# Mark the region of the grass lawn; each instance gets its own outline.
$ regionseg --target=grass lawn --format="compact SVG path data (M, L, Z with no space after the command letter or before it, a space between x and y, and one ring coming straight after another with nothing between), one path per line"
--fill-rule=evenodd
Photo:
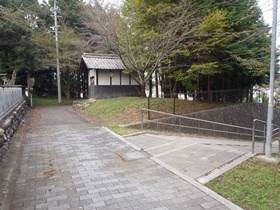
M99 119L106 125L118 125L134 123L141 121L141 108L148 108L148 98L130 97L121 97L119 98L108 99L100 100L96 100L90 103L88 106L83 109L88 113ZM184 100L176 99L175 110L176 114L185 114L190 113L194 111L198 111L210 109L224 106L228 105L222 103L212 104L200 102L195 102ZM170 98L154 98L150 100L150 109L152 109L169 113L174 113L174 99Z
M146 107L147 99L140 98L136 97L122 97L124 98L119 98L99 100L94 101L89 103L89 106L84 107L83 110L88 114L92 116L106 126L111 130L116 133L120 135L125 135L135 133L141 131L136 129L126 128L118 125L125 124L140 121L140 112L141 108Z
M140 121L140 112L141 108L146 107L146 103L147 99L140 98L136 97L135 98L131 97L125 97L121 98L108 99L100 100L96 100L90 103L89 106L85 107L84 110L89 114L99 119L104 125L113 126L124 124L135 121ZM138 120L136 118L139 116Z
M89 105L84 107L83 110L88 114L92 116L97 119L112 130L120 135L131 134L139 131L140 130L126 128L119 126L133 123L137 123L141 122L141 108L148 108L148 98L132 97L119 97L121 98L106 99L102 99L89 102ZM186 114L191 112L215 108L227 105L222 103L214 104L205 103L201 102L196 102L176 99L175 104L176 109L175 110L176 114ZM174 99L170 98L154 98L150 100L150 109L152 109L169 113L174 113ZM153 118L153 114L151 114L151 118Z
M255 158L252 158L247 161L241 164L219 177L213 180L206 184L207 187L218 193L232 202L243 208L247 210L276 210L280 209L280 165L270 164L272 163L266 163ZM280 158L280 153L275 155Z

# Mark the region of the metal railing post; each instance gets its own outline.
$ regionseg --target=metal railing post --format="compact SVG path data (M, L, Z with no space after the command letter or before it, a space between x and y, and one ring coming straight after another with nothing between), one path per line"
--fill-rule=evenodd
M256 123L255 119L253 122L253 126L252 137L252 154L254 154L255 140L255 121Z
M214 137L216 137L216 124L214 124Z
M144 110L141 110L141 130L143 133L144 127Z
M266 139L266 124L264 124L264 134L263 147L263 153L265 153L265 149Z
M157 114L157 132L159 132L159 125L158 116L158 112Z
M176 93L174 93L173 106L173 113L175 116L176 112Z
M150 110L150 95L148 98L148 110ZM150 111L148 111L148 120L150 120Z
M228 126L224 126L226 127L226 138L228 138Z
M278 135L279 133L278 146L278 151L280 154L280 128L279 126Z
M180 128L179 131L182 132L183 132L183 131L182 127L183 129L182 122L182 118L179 118L179 124Z
M239 136L239 132L237 132L237 140Z

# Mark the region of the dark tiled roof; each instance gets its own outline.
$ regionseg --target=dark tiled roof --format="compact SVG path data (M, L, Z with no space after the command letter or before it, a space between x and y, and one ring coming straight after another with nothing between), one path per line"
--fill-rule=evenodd
M117 70L121 70L125 69L125 67L123 63L117 56L111 55L107 55L101 54L103 55L96 55L83 53L82 58L84 61L88 69L98 69Z

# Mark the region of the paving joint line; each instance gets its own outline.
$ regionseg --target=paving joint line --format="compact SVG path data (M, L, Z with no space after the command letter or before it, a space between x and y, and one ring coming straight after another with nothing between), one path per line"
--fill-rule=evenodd
M165 152L159 154L154 156L155 157L159 157L172 153L183 149L191 146L199 144L200 143L191 143L193 144L186 145L186 146L175 149Z
M179 141L173 140L172 142L165 143L160 145L154 146L147 149L145 149L145 151L149 151L153 149L160 148L160 147L170 145L175 143ZM178 140L180 141L182 140Z

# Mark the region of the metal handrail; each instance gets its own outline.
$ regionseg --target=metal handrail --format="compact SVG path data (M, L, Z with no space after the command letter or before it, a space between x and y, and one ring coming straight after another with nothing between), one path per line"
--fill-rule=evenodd
M257 119L254 119L253 122L253 127L252 132L253 130L252 137L252 152L254 155L255 149L254 151L255 145L256 131L260 132L264 132L263 133L263 136L256 136L259 137L263 137L264 141L263 139L263 143L265 146L266 138L266 126L265 126L267 123L268 122ZM280 125L279 125L272 123L272 127L276 127L276 128L272 130L272 137L277 136L275 135L279 135L279 149L278 149L280 153ZM256 122L259 122L264 124L264 129L263 131L261 130L256 130ZM275 133L275 131L277 131L278 129L278 132Z
M256 122L264 123L262 124L266 125L267 122L258 119L254 119L253 122L253 128L244 127L222 123L206 120L183 116L172 114L150 109L142 108L141 111L141 129L143 132L144 128L144 111L157 113L157 119L155 120L146 120L149 122L155 122L157 125L157 131L158 129L158 125L167 125L176 127L189 128L193 128L197 130L211 131L215 132L239 135L246 136L252 136L252 153L254 153L255 141L256 137L260 138L264 138L264 143L265 145L266 131L266 127L265 125L263 130L256 129ZM179 120L179 125L171 124L159 121L158 114L161 114L166 115L172 117L176 117L180 119L184 119L193 120L199 122L203 122L228 127L241 129L252 132L252 134L236 132L226 130L226 131L207 128L196 127L192 126L187 126L181 125L181 120ZM273 129L273 137L274 137L279 134L279 153L280 151L280 125L274 124L272 124L275 129ZM260 132L264 134L262 135L256 135L256 132Z
M141 129L143 132L144 128L144 111L152 112L165 115L172 117L176 117L180 119L184 119L193 120L199 122L209 123L215 125L219 125L227 127L236 128L246 130L251 132L252 130L252 128L250 128L239 126L222 123L206 120L200 119L184 116L172 114L150 109L142 108L141 111ZM161 122L158 119L158 114L156 120L148 120L146 121L152 122L156 122L157 124L157 129L159 124L166 125L168 125L176 127L190 128L194 128L198 130L202 130L209 131L224 133L240 135L247 136L252 136L250 135L245 133L241 133L235 132L225 131L213 129L205 128L190 126L178 125Z

